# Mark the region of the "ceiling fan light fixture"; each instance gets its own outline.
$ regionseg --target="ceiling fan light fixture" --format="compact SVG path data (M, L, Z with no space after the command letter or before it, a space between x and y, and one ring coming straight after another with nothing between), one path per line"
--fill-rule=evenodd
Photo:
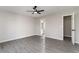
M36 14L37 14L37 12L33 12Z
M30 11L30 12L32 12L32 14L41 14L41 12L43 12L44 10L39 10L37 9L37 6L35 6L33 7L33 11ZM29 12L29 11L28 12Z

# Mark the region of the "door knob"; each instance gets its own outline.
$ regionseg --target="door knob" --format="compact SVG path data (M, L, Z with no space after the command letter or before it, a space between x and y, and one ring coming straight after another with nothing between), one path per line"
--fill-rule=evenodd
M72 31L77 31L74 29L72 29Z

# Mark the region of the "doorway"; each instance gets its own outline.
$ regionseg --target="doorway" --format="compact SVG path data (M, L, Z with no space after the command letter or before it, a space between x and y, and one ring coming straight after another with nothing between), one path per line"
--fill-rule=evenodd
M41 36L45 38L45 19L41 19L40 22L40 32Z
M65 41L72 42L72 15L68 15L70 16L64 16L63 19L63 26L64 30L63 28L63 32L64 36L63 34L64 37L63 37Z

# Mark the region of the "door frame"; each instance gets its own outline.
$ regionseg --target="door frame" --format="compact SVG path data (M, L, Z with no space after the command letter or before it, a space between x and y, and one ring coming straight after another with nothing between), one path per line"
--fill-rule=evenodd
M45 19L40 19L40 29L41 37L42 35L45 36L45 23L46 25Z
M74 46L75 42L75 23L74 16L74 12L70 14L66 14L62 16L63 22L63 41L64 39L64 16L70 16L71 14L71 31L72 43ZM73 30L73 31L72 32L72 30Z

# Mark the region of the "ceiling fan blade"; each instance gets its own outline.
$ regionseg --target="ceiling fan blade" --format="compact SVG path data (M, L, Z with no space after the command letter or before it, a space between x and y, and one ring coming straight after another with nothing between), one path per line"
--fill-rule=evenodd
M42 14L38 12L36 12L39 14Z
M43 12L45 10L38 10L38 12Z
M38 6L34 6L33 9L36 9L37 7Z

